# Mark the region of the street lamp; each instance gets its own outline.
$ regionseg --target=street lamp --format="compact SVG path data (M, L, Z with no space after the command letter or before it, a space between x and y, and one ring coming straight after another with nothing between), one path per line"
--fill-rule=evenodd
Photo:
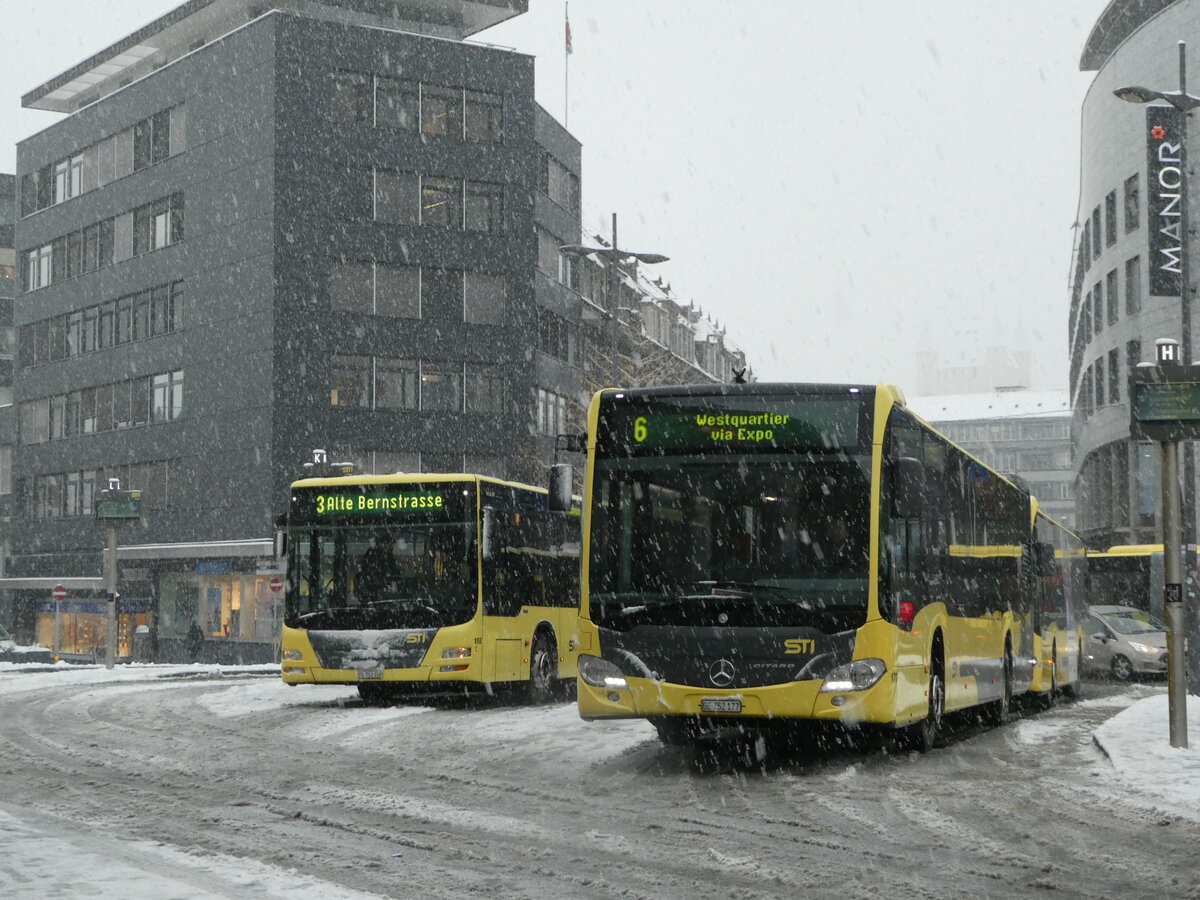
M611 309L611 371L610 382L613 387L618 386L618 365L619 333L617 291L617 263L633 260L649 264L654 264L667 261L670 257L655 253L635 252L619 248L617 237L617 215L613 212L612 217L612 247L595 247L578 244L561 245L559 249L560 253L576 257L594 255L605 259L608 265L609 294Z

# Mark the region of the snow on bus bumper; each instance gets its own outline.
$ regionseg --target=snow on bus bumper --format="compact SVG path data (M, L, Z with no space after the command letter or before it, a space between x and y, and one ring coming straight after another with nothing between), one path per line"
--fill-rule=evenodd
M741 689L709 689L626 676L626 687L596 686L578 678L577 704L580 716L585 720L673 715L721 718L771 718L874 723L888 723L894 720L894 686L891 677L883 678L865 690L841 692L821 692L822 680L816 680Z

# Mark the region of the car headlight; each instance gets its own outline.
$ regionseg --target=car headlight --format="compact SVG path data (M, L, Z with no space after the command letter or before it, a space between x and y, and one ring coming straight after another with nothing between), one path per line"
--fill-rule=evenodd
M596 656L581 654L578 658L578 666L579 676L589 685L610 689L626 689L628 685L625 676L615 664Z
M866 690L878 682L886 672L886 665L881 659L868 658L855 661L835 668L827 676L819 689L820 693L840 693Z
M1156 647L1132 641L1128 644L1134 651L1149 655L1155 655L1164 652L1163 648Z

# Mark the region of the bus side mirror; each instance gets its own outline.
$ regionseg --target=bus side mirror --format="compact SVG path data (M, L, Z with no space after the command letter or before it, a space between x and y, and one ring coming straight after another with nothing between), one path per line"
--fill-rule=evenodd
M925 471L921 461L911 457L902 457L893 461L892 470L892 513L894 517L904 519L915 519L921 517L925 490Z
M547 501L549 511L557 512L570 512L572 501L573 469L570 464L554 464L550 468L549 491Z
M495 510L490 506L485 506L482 511L483 515L481 549L483 559L489 560L493 557L494 551L495 517Z
M274 553L276 559L281 559L286 556L287 550L287 534L286 529L287 519L286 514L276 517L274 539Z

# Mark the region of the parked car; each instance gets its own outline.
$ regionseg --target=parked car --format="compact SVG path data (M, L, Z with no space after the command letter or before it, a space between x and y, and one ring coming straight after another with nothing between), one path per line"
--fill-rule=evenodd
M1129 606L1098 605L1089 607L1089 614L1084 624L1086 638L1085 669L1109 674L1118 680L1125 681L1139 675L1165 675L1167 671L1166 626L1149 612Z
M0 661L7 662L47 663L53 662L53 655L51 650L38 646L26 646L18 645L13 636L0 624Z

